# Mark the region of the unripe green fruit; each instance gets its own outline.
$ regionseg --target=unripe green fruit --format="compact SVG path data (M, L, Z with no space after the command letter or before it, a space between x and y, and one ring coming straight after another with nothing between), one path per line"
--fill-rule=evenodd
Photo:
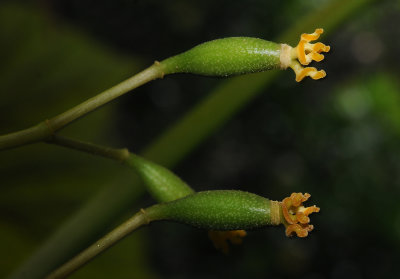
M147 212L150 220L167 220L179 222L203 229L216 230L254 229L268 225L277 225L278 223L270 221L277 218L275 217L271 218L271 204L276 202L251 193L233 190L216 190L210 191L199 192L171 202L157 205L153 207ZM272 214L279 214L279 206L273 206Z
M128 164L134 167L134 168L142 179L145 184L147 189L156 201L161 202L168 202L194 193L193 189L177 176L167 169L160 165L154 163L141 157L131 153L130 157L127 161Z
M280 53L281 45L276 43L257 38L245 37L233 37L229 38L219 39L203 43L185 52L172 57L165 60L159 63L164 67L164 74L181 73L190 73L211 76L226 76L257 72L278 68L281 66L280 59Z

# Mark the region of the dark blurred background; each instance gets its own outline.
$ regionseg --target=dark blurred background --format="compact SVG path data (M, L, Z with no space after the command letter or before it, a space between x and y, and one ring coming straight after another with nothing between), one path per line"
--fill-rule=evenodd
M317 67L325 69L328 77L318 82L308 79L296 84L293 72L287 70L251 102L175 167L174 171L197 190L216 189L241 189L279 200L293 192L308 192L313 195L310 204L321 206L321 212L311 217L316 229L305 239L286 238L282 227L249 232L242 245L233 247L228 257L214 249L205 232L178 224L158 223L138 231L74 274L71 278L330 278L398 278L400 231L400 72L400 1L370 1L344 21L337 29L320 39L333 49ZM255 0L247 1L123 0L109 1L49 0L45 1L1 1L0 9L0 134L7 133L30 126L65 110L128 77L152 63L178 53L207 40L231 36L253 36L272 40L295 24L299 16L313 11L330 1L275 1ZM6 276L28 257L65 221L106 185L124 182L125 169L114 162L43 144L37 144L0 153L0 277ZM134 152L140 151L225 79L176 74L148 84L102 108L67 128L65 133L79 138L113 146L127 147ZM132 206L132 212L154 202L144 194Z

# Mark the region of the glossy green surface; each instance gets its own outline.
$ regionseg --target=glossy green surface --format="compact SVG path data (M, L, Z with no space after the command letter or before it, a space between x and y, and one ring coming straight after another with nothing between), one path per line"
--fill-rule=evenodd
M167 169L161 166L134 154L131 154L130 158L127 161L128 165L133 166L137 172L144 182L144 184L149 192L157 202L168 202L194 193L193 189L189 186L177 176Z
M217 230L225 230L250 229L262 227L270 224L270 200L254 194L246 192L234 190L215 190L195 193L184 198L157 206L148 213L151 214L150 219L161 220L169 220L178 222L204 229Z
M280 67L280 44L256 38L246 37L233 37L229 38L219 39L203 43L185 52L162 61L161 64L165 65L165 74L178 73L190 73L211 76L223 76L236 75L264 71Z

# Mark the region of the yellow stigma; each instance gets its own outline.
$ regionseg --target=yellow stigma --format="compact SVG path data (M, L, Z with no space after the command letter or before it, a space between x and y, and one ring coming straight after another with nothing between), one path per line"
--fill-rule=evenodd
M293 69L296 75L296 81L299 82L305 77L308 76L315 80L320 79L326 76L326 72L323 70L318 70L314 67L302 67L302 65L309 65L313 61L319 62L323 60L325 56L320 52L329 52L330 47L320 42L309 43L318 39L323 32L323 28L317 28L314 33L310 34L305 33L301 35L300 40L298 44L295 48L283 44L281 50L281 65L285 70L288 66Z
M315 205L310 207L304 207L302 203L308 200L311 195L307 193L304 194L300 193L292 193L290 197L285 198L281 203L281 206L284 219L283 222L286 228L286 235L289 236L293 235L294 233L299 237L306 237L310 231L312 231L314 227L310 224L310 218L308 217L311 213L320 211L320 208L316 207Z
M209 237L212 241L216 249L221 251L225 254L228 254L229 250L228 240L233 244L237 245L242 243L242 238L246 236L246 231L242 230L235 230L231 231L209 231L208 233Z

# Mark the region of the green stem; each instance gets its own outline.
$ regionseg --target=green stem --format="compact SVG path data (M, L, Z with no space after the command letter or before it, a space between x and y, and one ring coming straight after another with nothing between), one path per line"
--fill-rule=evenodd
M94 155L112 159L121 162L125 162L130 156L130 152L125 148L120 149L112 148L91 143L64 137L58 135L54 135L45 142L61 146L88 153Z
M24 145L28 143L34 143L42 140L48 138L51 133L45 121L26 129L0 136L0 150L8 149Z
M164 77L163 66L156 62L151 66L128 79L93 97L63 113L50 119L44 121L35 126L31 127L27 129L1 136L0 137L0 150L9 149L23 145L45 140L53 135L57 131L90 112L96 109L118 97L138 87L155 79Z
M147 216L146 211L152 209L150 208L145 210L141 210L125 222L106 235L100 239L83 251L64 264L47 276L46 279L66 278L66 277L87 263L95 257L109 248L132 232L136 230L142 226L149 224L151 220Z

